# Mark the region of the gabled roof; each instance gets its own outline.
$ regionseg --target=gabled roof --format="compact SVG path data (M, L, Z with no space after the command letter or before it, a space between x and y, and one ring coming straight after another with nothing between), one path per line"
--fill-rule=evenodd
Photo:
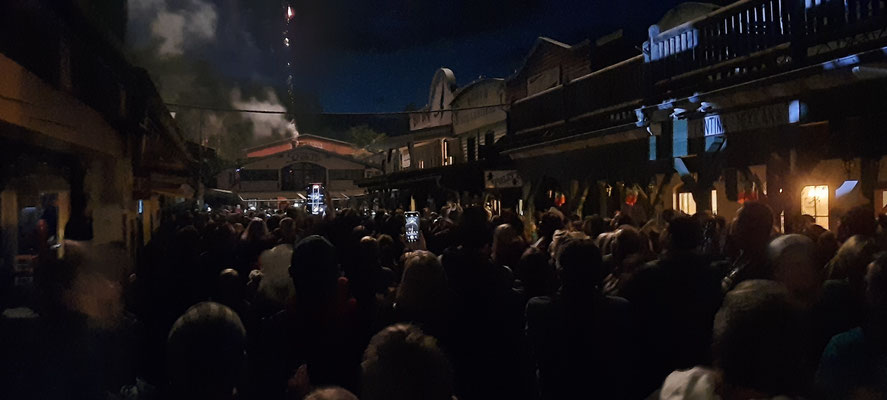
M586 46L590 43L587 39L573 46L564 43L544 36L540 36L536 40L530 50L521 62L520 66L505 80L509 81L518 76L526 66L527 63L534 54L538 51L541 46L551 47L563 51L573 51L576 47Z
M463 93L467 92L474 87L483 84L498 82L503 82L506 81L502 78L487 78L481 77L477 79L458 89L454 93L453 102L455 102Z
M353 143L343 140L336 139L320 135L312 134L299 134L297 138L316 138L322 140L345 145L355 147Z
M290 150L272 154L266 156L253 158L244 159L240 160L240 165L247 165L266 160L271 158L278 157L284 154L295 151L313 151L330 157L337 158L362 165L371 168L380 168L379 165L372 164L352 157L329 151L312 146L297 146Z
M294 148L298 141L299 138L313 138L334 143L355 147L353 143L320 135L300 133L298 136L290 138L283 139L243 149L243 152L248 153L289 143L294 143Z
M241 151L244 153L249 153L283 144L295 142L295 138L287 138L271 142L266 143L261 145L254 146L247 148L245 148Z

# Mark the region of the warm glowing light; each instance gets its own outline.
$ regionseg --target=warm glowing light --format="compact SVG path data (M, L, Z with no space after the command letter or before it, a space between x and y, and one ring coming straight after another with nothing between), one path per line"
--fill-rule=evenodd
M828 220L829 198L829 187L826 185L816 185L803 187L801 194L801 210L802 214L813 216L817 224L827 229L829 228Z
M288 21L294 17L294 12L291 6L287 6L287 11L286 9L287 17L287 21Z
M673 194L673 202L675 209L683 213L691 216L697 213L697 205L691 192L681 192ZM718 213L717 190L711 190L711 210L712 214L717 215Z
M289 47L290 45L290 43L289 38L285 38L284 40L285 46Z

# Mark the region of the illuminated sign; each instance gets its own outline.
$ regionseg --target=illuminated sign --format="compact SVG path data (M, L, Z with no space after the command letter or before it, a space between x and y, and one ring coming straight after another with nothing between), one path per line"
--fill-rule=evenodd
M720 115L713 114L711 115L706 115L704 118L704 136L709 136L722 135L725 133L721 120Z

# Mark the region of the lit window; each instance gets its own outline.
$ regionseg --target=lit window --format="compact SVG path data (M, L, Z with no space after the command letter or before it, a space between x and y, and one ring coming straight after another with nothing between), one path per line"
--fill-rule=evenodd
M711 194L711 205L712 213L715 215L719 214L718 213L717 191L712 189Z
M419 162L419 168L422 169L425 167L424 162L425 161L421 160Z
M829 187L826 185L816 185L812 186L806 186L802 189L801 196L801 213L808 215L813 216L817 224L827 229L829 228L828 214L829 204Z
M674 204L678 210L688 215L694 215L697 211L696 203L691 192L682 192L674 194ZM713 214L717 215L718 211L717 202L717 190L711 190L711 209Z
M692 193L687 192L684 192L676 194L676 200L677 209L685 214L692 215L696 213L696 204L693 198Z

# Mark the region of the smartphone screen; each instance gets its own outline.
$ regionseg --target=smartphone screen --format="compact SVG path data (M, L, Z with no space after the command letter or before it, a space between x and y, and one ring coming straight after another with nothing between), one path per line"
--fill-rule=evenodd
M323 186L320 184L312 184L308 189L308 195L307 208L311 214L315 215L319 215L323 213L324 209L324 203Z
M419 237L419 212L406 212L405 215L406 220L405 227L405 232L407 241L411 243L418 241Z

